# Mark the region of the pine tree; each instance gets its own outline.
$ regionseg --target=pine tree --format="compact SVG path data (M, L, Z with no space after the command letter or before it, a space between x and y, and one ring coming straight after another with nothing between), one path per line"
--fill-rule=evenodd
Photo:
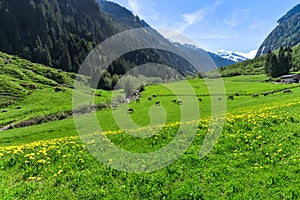
M52 66L52 61L50 53L49 48L46 46L43 51L43 60L45 61L42 63L48 66Z
M271 77L276 77L280 76L280 72L281 70L279 68L278 58L277 58L276 54L274 54L272 53L270 60L270 70L271 68L270 73Z
M115 87L117 84L119 80L119 76L116 74L115 73L112 77L112 89L115 88Z
M288 70L286 70L287 66L286 68L287 64L286 61L285 52L282 46L281 46L279 50L278 59L278 67L277 72L278 76L279 76L283 75L287 73L286 71Z
M266 56L265 69L265 73L269 76L271 76L271 69L272 65L271 67L271 61L272 53L273 52L269 51Z
M64 47L61 58L60 57L59 64L60 68L64 70L65 71L71 71L72 67L72 65L70 55L68 49L65 47Z
M288 72L292 69L293 65L292 51L291 47L287 47L285 48L286 60L286 73L290 73Z
M112 81L111 74L106 70L105 69L102 73L98 84L98 88L106 90L111 90L112 88Z

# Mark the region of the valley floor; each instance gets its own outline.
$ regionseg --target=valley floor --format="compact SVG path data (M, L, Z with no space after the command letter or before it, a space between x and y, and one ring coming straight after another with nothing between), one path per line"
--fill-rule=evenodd
M227 94L226 99L222 99L227 107L227 111L223 130L214 147L206 157L200 158L199 153L207 135L212 134L213 131L209 129L211 103L216 100L217 96L209 96L204 80L189 80L196 94L201 96L201 102L198 102L201 119L183 123L195 125L197 129L195 137L185 153L180 158L169 165L155 171L149 172L150 167L147 162L140 166L145 173L135 173L120 171L113 168L119 159L118 154L106 158L106 165L94 158L89 151L91 146L97 147L102 144L97 138L98 133L87 135L87 139L78 136L73 119L69 118L37 125L3 131L0 134L0 189L1 199L138 199L300 199L299 191L300 183L299 171L300 163L300 130L299 126L300 118L300 87L293 88L291 94L283 94L281 90L296 85L278 85L256 81L263 80L264 76L243 76L223 79ZM133 102L129 105L135 112L127 115L127 105L119 106L115 112L110 109L95 112L101 126L104 130L105 140L109 140L115 145L130 152L143 153L155 152L171 143L176 138L180 125L180 118L181 106L173 103L174 97L170 91L171 86L165 85L154 85L146 88L140 103ZM119 129L114 119L113 113L118 111L130 117L135 123L141 127L151 124L147 129L137 128L135 134L153 133L152 137L142 138L136 138ZM166 122L162 125L160 119L150 117L154 109L158 109L158 113L163 110L168 114L161 119ZM129 159L122 164L124 170L134 167ZM272 95L263 96L263 92L279 90ZM172 87L180 88L182 83L174 82ZM148 101L148 96L157 95L153 101ZM183 139L182 144L183 150L188 142ZM228 95L234 95L234 100L227 100ZM109 98L110 94L104 94L103 100ZM160 101L160 106L154 106L155 101ZM259 94L258 98L251 97L255 93ZM4 122L6 117L2 114ZM16 106L12 105L9 109Z

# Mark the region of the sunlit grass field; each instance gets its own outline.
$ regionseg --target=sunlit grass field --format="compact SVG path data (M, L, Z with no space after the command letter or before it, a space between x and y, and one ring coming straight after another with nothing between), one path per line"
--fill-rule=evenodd
M144 173L132 173L118 171L98 161L90 154L78 135L72 118L21 128L17 128L0 132L0 189L1 199L161 199L300 199L299 189L300 185L299 169L300 165L299 113L300 105L300 88L292 88L293 94L285 94L279 92L263 97L262 92L274 91L296 86L276 84L265 82L266 76L242 76L223 79L227 95L219 101L215 100L220 96L211 91L211 97L203 79L188 80L194 89L194 96L188 97L180 96L186 94L181 82L168 83L164 85L156 85L148 86L142 94L140 103L133 102L129 104L119 105L117 110L105 109L95 113L106 137L116 145L128 151L141 153L155 151L167 145L174 139L180 124L181 110L191 97L197 100L200 118L193 122L198 128L193 142L184 155L168 166L157 171ZM199 158L199 153L209 126L212 103L226 104L227 110L224 127L217 143L210 153L204 158ZM26 112L26 108L30 109L30 102L35 108L57 105L58 110L71 108L71 90L59 94L56 100L50 102L50 98L45 94L43 99L39 99L45 104L40 104L36 101L45 93L55 95L46 88L36 91L35 95L30 96L31 100L25 99L17 103L25 109L19 112ZM147 128L147 132L157 132L151 137L142 139L127 135L124 130L120 130L113 116L114 111L121 116L131 118L140 128L135 129L136 133L144 134L143 126L152 125ZM12 118L16 111L1 114L2 119ZM109 100L111 93L104 93L101 101ZM172 103L174 99L184 99L183 105ZM116 160L113 155L106 161L112 165ZM131 115L127 113L127 107L135 109ZM147 98L153 94L157 95L150 102ZM179 88L177 93L173 93L169 88ZM253 93L261 94L258 98L251 97ZM227 100L228 95L234 95L234 100ZM155 106L156 101L160 101L160 106ZM160 113L160 119L154 113ZM162 125L160 120L165 120ZM11 105L11 109L17 105ZM201 103L198 98L202 99Z

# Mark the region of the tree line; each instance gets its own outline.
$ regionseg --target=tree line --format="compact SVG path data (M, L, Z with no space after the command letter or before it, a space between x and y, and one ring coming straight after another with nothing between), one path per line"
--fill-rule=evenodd
M293 66L292 49L291 47L280 47L278 55L276 53L269 51L266 56L265 68L265 72L268 76L273 77L278 77L280 76L289 74L289 73Z

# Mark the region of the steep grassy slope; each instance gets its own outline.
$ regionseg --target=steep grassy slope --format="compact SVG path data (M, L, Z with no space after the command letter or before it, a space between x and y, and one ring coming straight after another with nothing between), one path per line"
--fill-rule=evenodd
M43 122L44 115L52 115L52 118L66 117L67 112L72 111L72 91L75 75L76 74L63 72L59 70L33 63L29 61L16 56L13 56L6 54L0 52L0 75L1 79L0 90L0 106L1 110L0 117L0 127L12 123L14 124L34 118ZM103 96L95 98L97 102L104 101L109 92L101 91L102 95ZM87 77L82 77L83 81L87 81ZM92 94L93 90L86 92Z
M29 62L16 56L13 56L6 54L0 52L0 74L2 79L1 83L0 92L3 98L1 98L0 107L4 107L7 105L16 103L19 100L21 100L33 93L35 90L52 87L59 86L60 84L64 84L69 86L73 85L74 74L63 73L62 71Z

